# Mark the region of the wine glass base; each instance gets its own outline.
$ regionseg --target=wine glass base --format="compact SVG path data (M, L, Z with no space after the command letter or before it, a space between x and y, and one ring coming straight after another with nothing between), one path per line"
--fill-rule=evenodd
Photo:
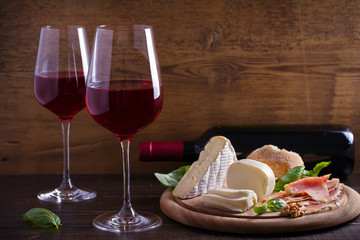
M92 222L95 227L101 230L105 231L121 233L140 232L147 231L159 227L162 223L162 219L158 216L154 214L150 213L141 212L137 213L135 217L130 219L128 218L122 218L118 216L118 212L110 212L112 213L107 213L97 216Z
M56 203L69 202L78 202L92 199L96 197L96 192L92 190L86 189L81 190L83 189L73 188L75 189L63 190L55 189L53 190L40 192L37 196L38 199L43 201Z

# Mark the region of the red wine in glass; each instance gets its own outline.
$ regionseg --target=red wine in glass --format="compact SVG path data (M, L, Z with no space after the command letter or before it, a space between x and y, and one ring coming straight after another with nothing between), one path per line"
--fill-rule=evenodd
M85 81L84 76L82 72L66 71L62 71L60 72L44 72L40 73L34 77L34 90L35 96L39 103L49 110L55 114L62 120L70 120L79 112L85 107Z
M85 96L86 92L85 85L85 81L89 66L89 50L85 28L81 26L63 26L59 27L49 26L41 28L40 38L35 70L34 85L34 93L36 98L41 105L52 112L57 115L61 123L63 139L63 178L59 187L38 193L37 198L43 201L58 203L65 202L77 202L94 198L96 197L96 193L91 190L80 189L73 185L70 178L70 165L69 142L70 124L74 116L85 107Z
M101 82L94 84L94 87L87 86L87 110L95 121L122 139L129 139L133 135L155 120L162 109L163 97L161 92L157 98L154 97L154 89L151 81L141 80L125 80L121 81ZM160 91L162 91L162 86L160 86Z
M105 213L96 217L93 221L93 225L101 230L120 233L137 232L145 231L159 227L162 223L161 218L155 214L144 212L136 212L132 207L130 195L130 142L133 136L155 120L160 113L163 103L163 90L160 73L160 68L157 57L151 26L142 25L120 26L109 26L103 25L96 28L90 68L86 83L86 104L88 112L97 123L116 135L121 143L123 167L123 204L120 211Z

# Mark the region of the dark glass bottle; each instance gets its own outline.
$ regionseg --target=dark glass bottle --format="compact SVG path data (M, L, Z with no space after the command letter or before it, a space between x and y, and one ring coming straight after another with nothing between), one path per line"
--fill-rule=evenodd
M296 152L303 158L307 170L310 169L317 163L323 161L331 161L332 163L322 171L322 174L328 173L332 173L332 176L340 177L348 175L352 172L354 165L355 152L354 143L354 136L352 131L349 127L342 125L266 125L262 126L217 126L209 129L197 140L189 142L144 142L140 143L140 161L175 161L192 162L198 159L199 154L212 136L224 136L230 140L237 154L238 159L246 158L252 151L267 144L271 144L285 150Z

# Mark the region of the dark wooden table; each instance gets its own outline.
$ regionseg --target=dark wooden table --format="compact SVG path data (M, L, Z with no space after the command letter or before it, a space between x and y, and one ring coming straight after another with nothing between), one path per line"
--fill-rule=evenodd
M36 195L39 191L58 186L61 180L61 176L49 175L41 175L37 176L29 175L19 176L0 176L0 239L28 239L34 240L45 239L49 240L56 239L76 240L87 239L99 239L103 240L110 239L232 239L246 238L275 239L360 239L360 216L349 222L332 228L306 232L272 235L248 235L213 232L186 226L176 222L164 215L159 206L159 200L162 193L165 189L152 175L134 175L131 182L132 192L132 202L135 209L147 211L160 215L163 220L163 224L160 228L142 233L118 234L101 231L92 226L92 219L102 213L113 210L120 210L122 198L122 177L118 175L82 175L72 176L73 183L77 186L91 188L97 191L98 195L96 199L78 203L66 204L56 204L48 203L37 200ZM22 216L25 212L34 207L42 207L53 211L61 217L62 227L58 230L30 229L23 221ZM360 173L352 173L348 178L340 180L360 193Z

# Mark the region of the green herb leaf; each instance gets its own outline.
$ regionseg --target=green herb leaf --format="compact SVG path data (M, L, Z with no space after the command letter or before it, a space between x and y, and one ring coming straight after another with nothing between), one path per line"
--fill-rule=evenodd
M266 212L267 212L268 209L273 212L280 212L287 204L284 200L275 198L269 200L263 205L258 207L254 207L254 212L258 214L262 214Z
M269 206L265 203L264 205L258 207L254 207L254 212L258 214L262 214L266 212L268 207Z
M305 168L304 166L297 166L288 171L280 180L276 182L274 189L274 191L280 191L284 190L284 186L289 183L297 180L301 178Z
M318 176L318 175L322 169L328 166L331 162L330 161L328 162L321 162L315 165L316 166L312 169L314 170L304 170L303 176L306 177L314 177Z
M270 199L267 203L268 207L267 207L270 211L275 212L280 212L287 204L284 200L275 198L274 199Z
M154 174L159 181L166 187L175 188L177 184L182 178L188 170L191 167L188 165L179 168L167 174L156 173Z
M47 228L56 227L57 230L61 225L60 218L54 213L44 208L33 208L26 212L23 216L24 220L31 223L33 226L43 228Z

